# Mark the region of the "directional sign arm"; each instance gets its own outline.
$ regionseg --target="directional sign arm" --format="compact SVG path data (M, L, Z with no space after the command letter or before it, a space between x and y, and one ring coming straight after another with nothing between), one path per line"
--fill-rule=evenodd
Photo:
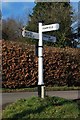
M34 32L30 31L28 31L24 30L23 32L22 30L22 36L25 37L36 39L38 40L39 38L39 33ZM46 41L52 42L56 42L56 37L54 36L52 36L44 34L43 33L42 38L45 42Z
M42 27L42 32L51 31L60 29L59 28L59 24L57 22L56 24L44 25Z

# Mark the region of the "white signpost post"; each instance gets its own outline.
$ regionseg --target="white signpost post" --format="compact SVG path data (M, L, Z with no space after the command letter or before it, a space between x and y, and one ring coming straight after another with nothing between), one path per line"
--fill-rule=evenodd
M45 94L44 88L43 75L43 40L45 40L51 42L56 42L56 37L48 35L43 34L42 36L42 32L53 31L54 29L54 31L59 29L59 25L57 22L56 24L44 25L42 27L42 23L40 21L39 26L39 33L29 31L23 30L22 33L23 38L24 37L28 37L36 39L39 39L38 48L38 93L39 97L44 98Z
M45 94L44 88L43 75L43 53L42 55L43 47L42 34L42 32L51 31L60 29L59 28L59 24L55 24L47 25L42 26L42 23L39 23L39 38L38 51L39 51L38 54L38 84L40 91L41 92L37 94L40 94L41 98L44 98Z

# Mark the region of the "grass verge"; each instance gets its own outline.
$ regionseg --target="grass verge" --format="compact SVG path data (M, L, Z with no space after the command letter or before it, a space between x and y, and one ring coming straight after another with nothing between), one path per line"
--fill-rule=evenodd
M21 99L10 105L5 108L5 110L3 110L3 120L7 119L20 120L27 120L34 119L32 120L37 119L37 120L40 119L46 119L59 118L59 119L60 120L61 117L62 119L65 118L69 118L70 120L74 118L79 118L79 116L80 110L78 105L77 102L71 100L67 100L62 98L56 97L45 97L45 99L43 99L36 97L31 97L33 98L25 99Z
M38 91L38 87L34 87L32 88L26 88L14 89L10 89L2 88L2 91L0 88L0 92L34 92ZM73 87L75 86L71 87L63 86L57 87L59 86L56 86L52 87L45 87L45 90L50 91L61 91L74 90L80 90L80 87Z

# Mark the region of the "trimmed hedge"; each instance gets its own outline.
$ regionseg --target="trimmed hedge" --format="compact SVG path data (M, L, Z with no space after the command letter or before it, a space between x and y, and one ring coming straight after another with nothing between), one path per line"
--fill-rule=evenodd
M3 69L2 74L2 84L3 88L15 88L28 87L37 86L38 78L38 59L34 54L35 49L34 45L22 44L18 42L7 41L3 41L2 54L2 65ZM49 47L45 46L43 51L44 59L44 81L46 86L55 86L53 85L63 86L67 85L68 86L80 86L80 49L70 48L61 48Z

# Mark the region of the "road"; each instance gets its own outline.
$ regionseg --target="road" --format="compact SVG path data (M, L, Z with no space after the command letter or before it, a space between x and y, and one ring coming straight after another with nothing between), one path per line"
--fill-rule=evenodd
M38 92L17 92L13 93L2 93L2 106L4 110L5 106L16 101L17 100L23 98L28 98L32 96L38 96L37 93ZM80 91L76 91L78 90L74 91L49 91L47 92L46 90L46 95L52 96L56 96L68 99L80 99Z

